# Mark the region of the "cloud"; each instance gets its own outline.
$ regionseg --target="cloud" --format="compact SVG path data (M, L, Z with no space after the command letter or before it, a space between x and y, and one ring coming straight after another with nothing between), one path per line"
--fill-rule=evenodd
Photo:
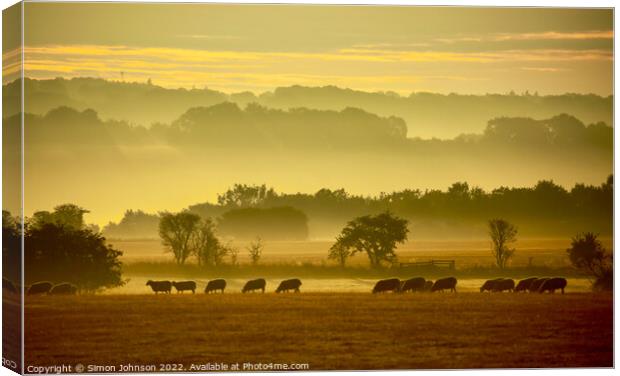
M601 49L521 49L475 52L439 51L410 44L404 49L394 49L388 44L379 43L319 52L270 52L152 47L136 47L121 45L59 45L27 46L24 50L25 60L24 71L26 76L34 78L75 77L96 77L119 80L121 71L128 80L146 81L149 77L159 85L169 87L188 87L205 85L221 90L259 90L295 84L316 86L330 84L367 90L388 90L406 92L424 82L445 88L460 81L489 80L489 65L522 72L560 72L554 67L587 62L610 63L614 60L612 51ZM3 53L5 83L19 72L19 50Z
M562 32L550 31L535 33L499 33L483 35L469 36L463 36L436 38L434 40L441 43L450 44L465 42L494 42L517 41L540 41L563 40L612 40L614 36L613 30L602 31L598 30L592 31L570 32Z
M569 69L562 68L548 67L521 67L521 70L527 71L540 72L547 73L562 72L569 71Z
M513 40L586 40L609 39L613 39L614 35L613 30L607 31L596 31L574 32L559 32L551 31L539 33L530 33L508 34L500 34L492 37L492 40L500 41Z
M26 71L49 70L56 67L58 71L79 70L93 68L120 71L130 71L134 70L158 72L168 70L184 70L189 71L202 69L217 70L254 70L260 67L280 66L286 62L308 64L319 62L344 63L350 64L361 63L435 63L439 62L460 63L483 63L522 62L535 61L539 62L580 61L611 61L613 57L612 51L597 49L576 50L558 49L536 49L508 50L492 52L455 52L424 50L403 50L364 48L350 48L315 53L295 52L266 52L207 50L172 48L93 45L53 45L53 46L25 47L25 67ZM3 55L7 62L16 55L12 52Z

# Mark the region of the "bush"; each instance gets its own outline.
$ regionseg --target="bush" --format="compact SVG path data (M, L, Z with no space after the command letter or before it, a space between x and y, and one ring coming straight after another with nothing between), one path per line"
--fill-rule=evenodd
M99 289L120 286L124 284L121 278L121 263L118 259L123 253L106 244L105 238L101 234L88 229L79 229L51 223L45 223L38 227L30 228L26 231L24 256L26 277L29 283L44 280L55 282L69 282L75 284L80 290L93 292Z

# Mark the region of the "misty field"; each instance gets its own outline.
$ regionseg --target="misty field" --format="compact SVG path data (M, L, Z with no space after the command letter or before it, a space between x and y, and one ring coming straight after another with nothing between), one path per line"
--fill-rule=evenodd
M566 250L570 245L570 239L520 239L517 244L517 251L508 269L501 271L496 268L490 249L490 241L485 239L472 240L412 240L398 247L396 251L400 262L410 262L434 260L455 260L455 271L444 268L428 269L406 268L384 268L377 270L369 268L367 255L357 254L349 260L346 268L342 269L333 260L327 260L327 251L334 241L323 240L303 241L265 241L263 254L258 265L251 266L246 248L248 242L237 241L233 244L239 251L238 259L239 265L232 266L227 258L222 265L210 268L198 267L192 259L188 265L180 266L173 261L172 254L166 253L159 240L111 240L112 244L123 251L123 275L127 282L124 286L106 290L105 294L141 294L151 292L145 285L147 280L195 280L201 291L210 279L225 278L229 284L230 291L239 291L247 279L262 277L267 279L267 289L272 292L280 280L287 278L301 278L303 282L302 292L369 292L377 279L395 277L405 279L420 276L433 280L441 277L454 276L459 278L458 291L477 291L486 278L508 277L516 280L533 276L562 276L569 279L568 292L585 292L591 290L591 282L571 266ZM611 238L602 238L603 244L611 246Z
M305 293L297 294L160 295L44 297L28 297L26 303L26 365L81 364L110 365L130 364L139 365L180 364L186 372L192 364L219 363L307 363L310 369L371 369L517 367L611 367L613 363L612 295L608 294L570 293L564 295L456 293L376 295L356 293Z
M397 247L397 252L400 261L406 262L415 261L423 261L431 259L455 259L458 266L488 265L493 263L489 239L464 239L460 240L450 239L441 241L435 240L419 240L415 239ZM526 265L531 261L532 265L555 267L570 266L566 251L569 247L571 239L567 238L521 238L516 245L517 251L514 256L513 265L519 266ZM326 261L328 250L335 240L309 240L307 241L264 241L265 248L261 259L262 263L318 263ZM159 239L141 240L127 240L111 239L110 243L125 253L122 258L125 263L173 261L171 253L166 253ZM235 241L231 245L239 249L239 262L244 263L250 262L246 251L249 241ZM368 259L365 255L359 254L350 259L350 265L367 265ZM601 237L601 241L608 248L612 248L612 239L608 237Z

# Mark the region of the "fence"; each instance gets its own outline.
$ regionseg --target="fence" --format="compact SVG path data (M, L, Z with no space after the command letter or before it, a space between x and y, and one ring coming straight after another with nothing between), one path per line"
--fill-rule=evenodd
M429 260L431 261L416 262L404 263L400 263L400 268L404 268L419 267L417 268L426 267L446 267L450 270L455 270L455 260Z

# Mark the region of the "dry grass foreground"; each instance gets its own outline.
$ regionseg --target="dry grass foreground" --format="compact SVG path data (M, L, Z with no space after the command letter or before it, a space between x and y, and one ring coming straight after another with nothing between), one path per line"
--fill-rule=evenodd
M26 365L81 364L102 365L180 363L187 369L192 363L308 363L311 369L416 369L534 367L612 367L612 296L608 294L578 293L561 295L517 294L444 293L397 295L388 294L380 295L350 293L244 294L219 295L175 295L40 297L26 299Z

